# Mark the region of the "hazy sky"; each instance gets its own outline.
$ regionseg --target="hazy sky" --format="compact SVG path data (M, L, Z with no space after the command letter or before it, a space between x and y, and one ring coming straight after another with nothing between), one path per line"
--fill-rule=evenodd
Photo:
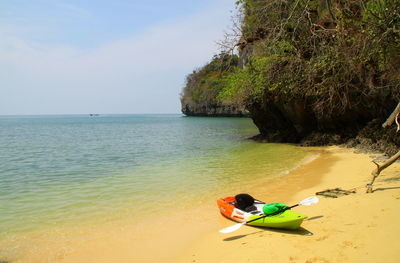
M185 76L197 67L204 65L215 54L219 51L215 42L221 39L230 24L230 17L235 7L232 0L199 0L195 1L181 0L106 0L0 0L0 115L27 114L145 113L180 113L179 94L184 84Z

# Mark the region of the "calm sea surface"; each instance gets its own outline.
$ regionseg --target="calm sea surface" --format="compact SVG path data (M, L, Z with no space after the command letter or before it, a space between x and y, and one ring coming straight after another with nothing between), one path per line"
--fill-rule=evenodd
M95 117L74 115L70 116L0 116L0 240L11 236L15 239L27 233L40 230L55 229L68 225L81 225L114 221L129 217L134 221L145 215L215 199L222 196L249 189L265 176L279 176L303 162L310 154L306 149L284 144L261 144L245 139L258 133L251 120L246 118L194 118L177 115L102 115Z

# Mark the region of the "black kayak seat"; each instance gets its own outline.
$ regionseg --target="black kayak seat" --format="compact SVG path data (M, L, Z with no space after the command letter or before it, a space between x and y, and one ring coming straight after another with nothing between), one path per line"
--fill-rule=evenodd
M242 193L235 196L235 207L243 211L250 212L258 209L254 206L255 200L251 195L244 193Z

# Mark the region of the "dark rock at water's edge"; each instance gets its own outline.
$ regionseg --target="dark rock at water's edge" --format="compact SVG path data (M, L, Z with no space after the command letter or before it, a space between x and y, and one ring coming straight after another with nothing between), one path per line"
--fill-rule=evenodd
M182 104L182 113L188 116L214 117L249 117L249 113L242 107L237 106L233 105L196 105Z
M389 21L397 21L392 24L398 26L397 16L398 1L384 1L384 8L376 9L372 1L367 5L361 1L315 1L312 5L308 2L286 1L273 3L268 1L242 0L241 37L237 45L239 49L238 66L243 70L233 71L235 78L227 84L234 99L244 103L260 133L253 138L258 141L292 143L308 146L343 144L372 151L380 151L390 155L400 150L400 133L395 133L395 125L382 129L382 125L400 101L400 83L398 34L392 34L393 29L389 27L381 27L392 23L382 22L383 17ZM323 25L322 29L311 29L310 24ZM353 39L351 43L342 39ZM375 40L385 38L385 41ZM310 15L304 16L305 11ZM376 12L382 12L380 16Z
M392 125L391 127L382 128L383 120L375 119L370 122L358 132L357 136L346 141L345 145L349 147L353 147L362 152L380 152L384 153L389 156L392 156L400 150L400 134L396 132L396 125Z
M335 145L345 144L346 146L358 148L363 151L372 152L381 152L391 155L397 152L400 147L400 134L396 134L396 128L394 124L392 127L382 128L383 123L396 106L397 101L386 97L384 101L378 100L374 100L370 103L364 103L355 104L353 108L340 112L334 112L327 115L319 115L314 110L311 103L305 100L285 101L276 97L267 103L259 104L254 103L248 107L255 125L259 128L260 134L252 138L257 141L264 142L297 143L303 146L312 146Z

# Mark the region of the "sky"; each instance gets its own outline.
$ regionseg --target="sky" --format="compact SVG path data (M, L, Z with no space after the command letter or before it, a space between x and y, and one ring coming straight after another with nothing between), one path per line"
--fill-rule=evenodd
M70 114L179 113L180 109L179 95L184 85L186 75L209 61L220 50L216 42L222 39L225 31L229 30L232 13L235 9L234 0L199 0L195 1L175 0L112 0L0 0L0 115Z

